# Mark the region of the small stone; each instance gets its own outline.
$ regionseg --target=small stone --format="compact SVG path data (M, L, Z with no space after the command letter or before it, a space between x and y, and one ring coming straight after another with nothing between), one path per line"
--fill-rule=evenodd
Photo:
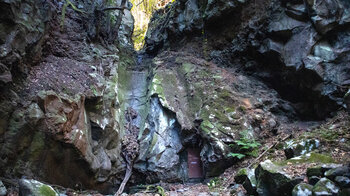
M350 179L348 177L342 176L339 176L335 177L335 182L342 188L350 188Z
M170 191L169 194L169 196L178 196L177 192L175 191Z
M330 180L326 178L321 178L319 182L313 187L312 191L314 196L321 196L334 195L338 193L339 192L339 188Z
M312 194L312 192L313 186L309 184L303 183L299 183L301 184L296 185L293 190L292 192L292 196L311 196Z
M209 194L205 192L202 192L197 195L199 196L209 196Z
M7 194L7 190L3 183L2 182L1 180L0 182L0 196L5 196Z
M220 196L220 193L216 192L210 192L210 195L213 196Z

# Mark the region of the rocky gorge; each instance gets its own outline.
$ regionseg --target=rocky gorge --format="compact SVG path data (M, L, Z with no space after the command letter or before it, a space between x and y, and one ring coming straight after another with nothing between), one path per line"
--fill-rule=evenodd
M130 171L124 194L145 195L299 195L350 195L350 63L350 2L346 0L255 0L177 0L154 12L148 27L143 50L135 52L131 39L134 27L134 19L131 13L132 5L128 0L61 0L0 0L0 187L0 195L86 195L115 194Z

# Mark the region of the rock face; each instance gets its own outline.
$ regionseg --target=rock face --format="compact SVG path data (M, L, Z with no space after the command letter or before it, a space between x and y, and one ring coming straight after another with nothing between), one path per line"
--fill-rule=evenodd
M262 79L279 92L282 97L294 103L294 107L301 117L305 119L319 119L324 117L346 102L343 98L348 89L350 79L348 61L349 54L348 50L349 22L349 4L347 0L337 1L320 0L314 1L296 1L290 2L273 0L261 2L245 1L223 1L219 0L209 1L184 0L175 2L164 9L157 12L152 19L146 38L146 50L150 53L156 53L164 47L178 48L187 42L201 42L206 58L214 60L230 67L245 71Z
M130 13L131 6L128 1L94 1L90 0L52 1L36 1L0 0L0 175L7 177L27 177L78 189L93 189L110 194L120 182L125 169L125 163L121 156L121 143L126 125L124 111L129 106L139 114L132 123L139 132L140 153L136 160L131 183L167 181L172 182L189 180L188 149L197 149L205 177L217 176L238 160L229 153L242 153L237 141L244 132L248 138L260 140L288 130L283 126L300 119L322 119L339 107L348 104L349 96L345 94L350 83L349 52L349 3L345 0L290 1L200 0L178 0L155 13L146 38L146 52L157 56L152 60L146 59L136 63L130 39L133 29L133 19ZM300 181L285 174L278 165L266 160L255 171L257 181L256 186L251 175L241 176L252 194L269 195L289 195L293 190L307 192L302 186L294 187ZM289 146L291 157L301 155L288 161L302 161L313 159L315 154L307 154L317 142L306 141L300 148L298 144ZM40 194L41 189L51 195L57 194L49 187L33 180L21 180L22 194ZM344 187L348 187L347 181L348 175L339 175L338 169L324 175ZM329 184L325 179L320 179L312 189ZM167 47L178 51L166 51ZM126 8L120 10L114 7Z
M152 179L151 175L147 180L151 182L161 179L167 181L178 181L182 179L180 168L180 152L183 148L180 137L180 127L174 114L164 109L160 103L159 99L156 97L151 98L150 109L145 128L142 134L140 147L141 151L139 157L136 168L143 172L155 175Z
M64 186L85 189L95 189L108 193L113 184L117 184L124 169L123 161L120 155L120 139L123 133L123 113L119 99L123 93L119 88L119 78L123 77L127 66L133 64L133 57L130 37L133 30L133 18L130 13L131 5L126 0L126 5L121 5L121 1L112 2L92 1L11 1L5 0L0 2L0 54L0 120L0 175L5 177L10 176L33 178ZM123 11L115 10L102 11L106 8L115 7L127 7Z
M290 110L290 115L293 116L293 109L285 102L277 97L276 91L269 91L265 85L245 76L228 71L202 59L194 57L190 52L164 52L155 58L154 63L156 68L153 71L154 75L150 87L150 94L158 97L162 107L174 113L179 126L181 142L184 149L188 147L196 147L201 149L200 153L204 168L207 176L214 176L219 174L226 168L236 160L228 155L240 147L232 148L231 144L235 144L235 140L239 139L241 131L247 130L249 137L255 137L255 134L266 132L266 134L272 134L279 129L278 123L283 123L284 120L273 114L272 111L278 111L282 113L286 110ZM171 60L167 56L174 56ZM276 101L270 102L271 98ZM263 104L265 108L260 108Z

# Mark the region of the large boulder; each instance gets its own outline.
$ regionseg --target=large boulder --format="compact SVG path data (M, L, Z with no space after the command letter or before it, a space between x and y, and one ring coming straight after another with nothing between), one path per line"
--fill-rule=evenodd
M274 196L281 195L290 195L295 185L301 182L301 179L294 179L292 178L284 172L282 167L275 164L271 161L270 160L266 160L266 161L260 163L258 167L257 167L255 171L257 182L257 192L261 195L267 196L268 195Z
M19 194L23 196L27 195L36 196L58 196L59 194L50 186L35 180L23 179L22 178L19 182Z
M315 184L312 190L313 191L313 195L317 196L336 195L340 190L336 185L335 183L330 180L326 178L321 178L319 182Z
M285 154L287 158L287 159L294 158L292 157L303 155L309 153L314 150L318 148L319 148L320 143L319 140L315 139L306 139L304 140L297 141L295 140L291 140L286 142L284 149Z
M256 191L256 183L255 173L255 169L243 168L244 169L240 169L235 176L235 182L239 184L242 184L245 189L249 195L258 195L258 193Z

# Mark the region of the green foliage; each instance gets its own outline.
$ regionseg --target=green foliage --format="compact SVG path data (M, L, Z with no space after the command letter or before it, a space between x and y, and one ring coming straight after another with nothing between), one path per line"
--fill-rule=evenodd
M140 28L136 27L134 30L132 38L134 45L134 46L136 50L140 50L143 47L144 43L144 39L146 35L147 29L147 27L144 27Z
M96 87L93 85L91 85L90 88L92 92L95 96L98 96L98 93Z
M160 194L162 196L166 196L164 188L158 185L158 186L155 187L158 189L158 194Z
M253 138L250 138L249 135L248 130L245 130L240 133L241 136L239 140L235 140L235 144L229 144L231 145L229 146L234 148L238 146L240 152L238 153L229 153L228 156L235 157L236 157L239 159L241 159L247 156L250 156L257 157L259 152L259 148L258 147L262 145Z
M222 180L220 178L216 177L212 179L207 183L207 185L209 189L209 190L213 192L214 191L218 191L220 188L222 184Z
M157 186L153 185L147 185L146 188L145 193L153 193L151 192L155 193L155 189L157 193L162 196L166 196L165 191L163 187L158 185Z
M232 152L227 155L229 156L234 157L238 157L236 158L241 159L245 157L246 155L239 153L232 153Z

